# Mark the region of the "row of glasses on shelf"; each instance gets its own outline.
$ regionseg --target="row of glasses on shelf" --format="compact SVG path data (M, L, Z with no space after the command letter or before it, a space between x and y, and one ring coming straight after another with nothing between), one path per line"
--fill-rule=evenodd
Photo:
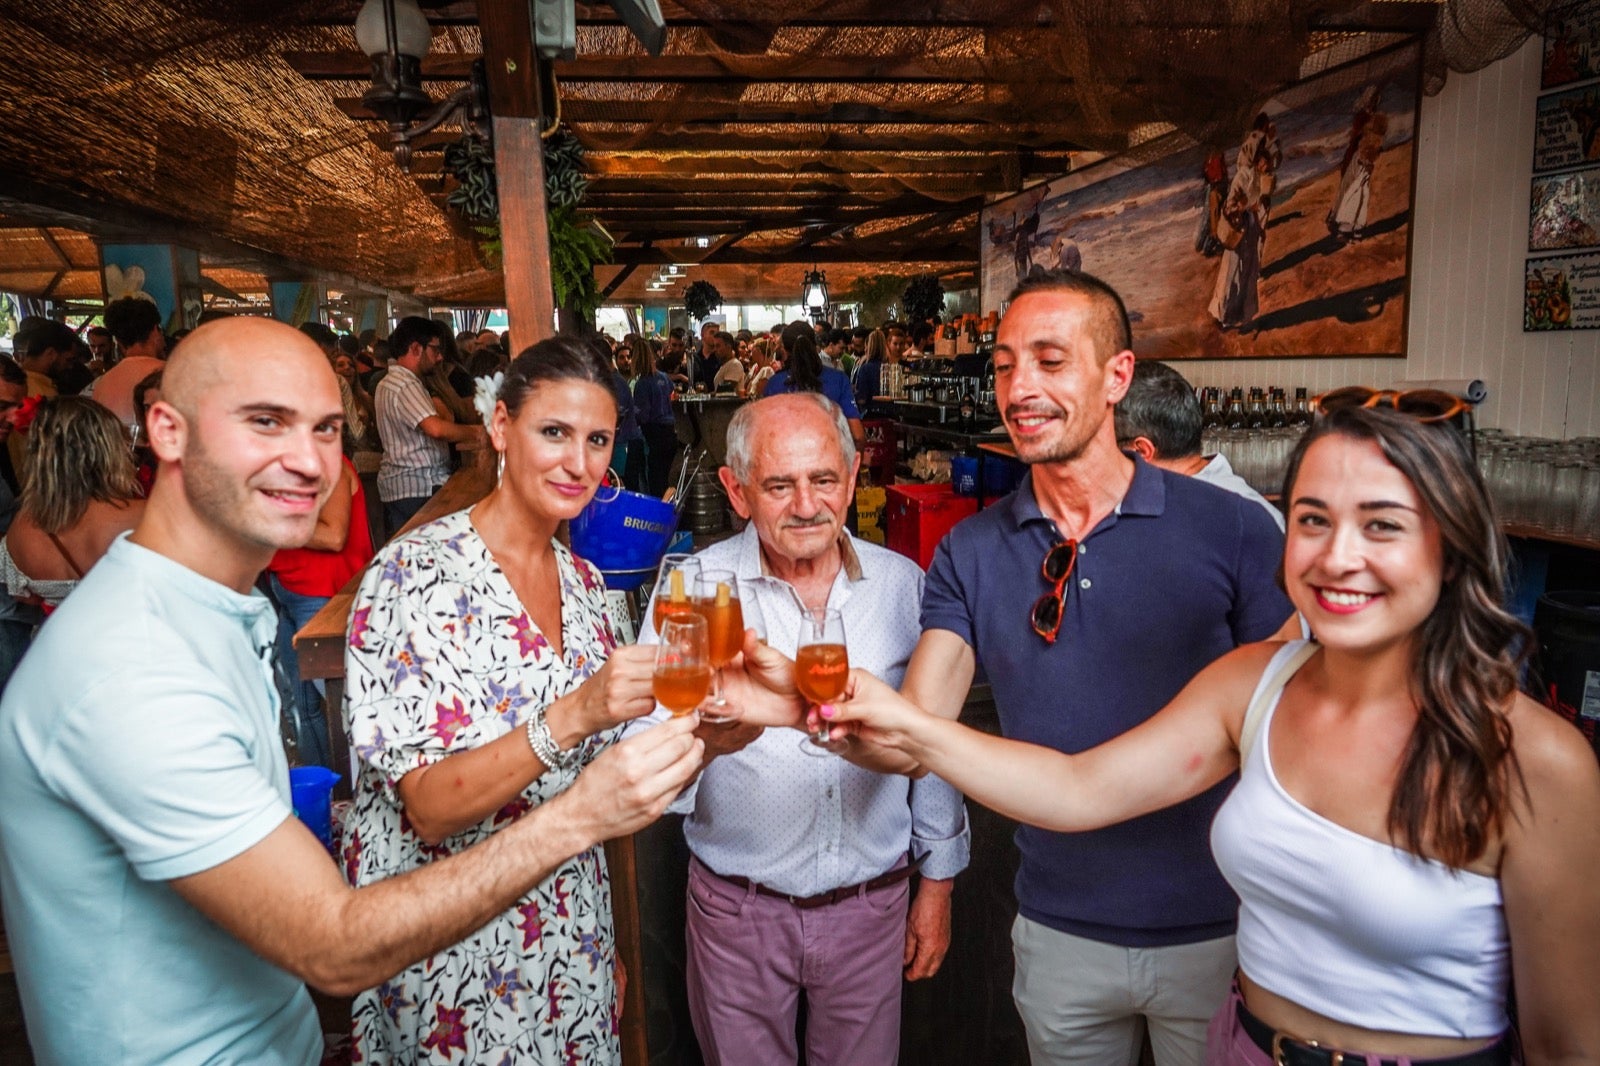
M1499 430L1489 429L1477 433L1477 461L1502 523L1552 534L1600 541L1600 438L1589 437L1564 440L1508 436Z
M1202 434L1202 451L1204 455L1224 454L1235 473L1263 495L1274 495L1280 493L1290 454L1304 432L1305 425L1248 429L1217 426L1205 427Z
M1600 436L1564 440L1510 436L1497 429L1478 429L1475 438L1477 462L1500 521L1506 525L1577 539L1600 540ZM1203 430L1202 449L1205 454L1223 453L1236 473L1263 495L1279 494L1290 456L1305 427L1243 429L1212 426Z

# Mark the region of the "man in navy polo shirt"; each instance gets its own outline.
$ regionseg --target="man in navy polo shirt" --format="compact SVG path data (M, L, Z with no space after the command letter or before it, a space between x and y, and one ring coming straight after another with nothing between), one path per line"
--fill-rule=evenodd
M920 641L904 685L905 695L931 712L956 717L980 660L990 680L1005 736L1070 752L1081 752L1133 728L1164 706L1201 668L1237 645L1270 637L1292 613L1275 580L1283 536L1259 506L1215 487L1150 465L1117 447L1112 409L1128 388L1134 364L1126 313L1116 292L1090 275L1060 271L1031 276L1015 289L999 330L994 358L997 401L1011 440L1031 472L1015 495L958 525L939 547L927 582ZM1224 1000L1235 964L1233 938L1237 902L1211 859L1207 836L1213 815L1233 782L1231 778L1194 800L1106 829L1074 835L1020 828L1014 992L1034 1063L1136 1063L1146 1024L1158 1066L1203 1062L1206 1022Z

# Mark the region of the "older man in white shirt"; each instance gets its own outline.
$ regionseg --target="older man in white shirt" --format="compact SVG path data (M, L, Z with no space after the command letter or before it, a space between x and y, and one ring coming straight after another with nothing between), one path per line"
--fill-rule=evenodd
M774 729L759 733L745 748L715 758L671 809L688 815L684 828L691 855L687 925L689 1001L694 1027L707 1063L752 1066L797 1062L796 1009L801 990L807 997L806 1055L812 1063L889 1063L898 1057L902 974L913 981L936 973L949 946L951 881L969 860L969 832L961 796L932 775L915 782L866 771L835 755L805 753L797 731ZM850 536L842 524L854 491L858 462L848 426L837 406L817 393L769 397L741 408L730 424L722 478L735 510L750 521L743 533L699 553L702 566L736 574L747 624L761 628L768 644L793 658L804 608L834 608L843 615L851 663L898 685L919 637L923 572L907 559ZM725 726L743 742L757 731ZM913 899L912 874L921 874Z

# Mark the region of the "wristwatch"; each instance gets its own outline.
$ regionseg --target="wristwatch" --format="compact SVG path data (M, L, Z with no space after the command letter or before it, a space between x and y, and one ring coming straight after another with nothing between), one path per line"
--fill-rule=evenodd
M526 739L535 756L551 770L563 770L571 768L576 763L580 749L578 745L564 753L558 747L548 727L544 708L538 708L526 721Z

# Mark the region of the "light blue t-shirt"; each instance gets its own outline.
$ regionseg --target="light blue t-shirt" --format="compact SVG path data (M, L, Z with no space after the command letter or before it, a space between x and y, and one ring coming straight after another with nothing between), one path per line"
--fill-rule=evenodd
M272 607L260 594L242 595L121 537L43 628L0 701L0 895L33 1052L40 1064L316 1064L324 1048L316 1012L301 981L261 958L184 901L166 882L214 867L259 843L292 813L269 655L277 629Z

